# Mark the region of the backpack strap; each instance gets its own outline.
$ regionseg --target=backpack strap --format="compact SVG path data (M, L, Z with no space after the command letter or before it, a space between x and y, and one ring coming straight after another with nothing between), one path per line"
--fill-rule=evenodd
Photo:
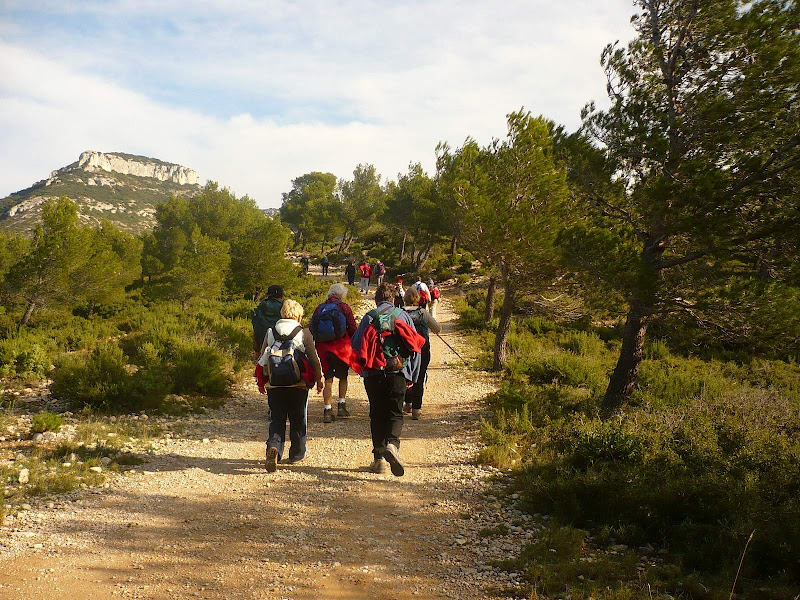
M292 339L303 329L302 325L299 325L293 329L291 333L285 336L276 334L275 337L276 341L285 342Z

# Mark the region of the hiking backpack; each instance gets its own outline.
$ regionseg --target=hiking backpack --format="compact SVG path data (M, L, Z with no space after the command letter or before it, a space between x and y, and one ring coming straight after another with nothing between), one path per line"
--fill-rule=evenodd
M375 327L386 364L383 371L390 372L399 372L408 364L410 353L405 343L396 332L396 321L403 311L398 308L393 307L388 311L379 312L377 308L367 313L372 319L372 325ZM388 331L390 335L384 335Z
M378 262L376 266L377 270L377 275L380 276L384 276L386 272L385 266L382 262Z
M339 308L340 301L323 303L318 309L311 322L311 332L313 337L316 342L327 342L344 337L346 333L347 324L345 315Z
M429 339L429 327L424 317L423 308L419 308L413 309L407 311L413 322L417 333L427 340Z
M270 386L275 387L288 387L296 385L302 381L302 357L300 351L295 347L294 338L302 330L302 326L298 326L287 336L278 335L273 328L275 341L268 350L269 354L266 367Z
M425 289L419 288L418 289L420 295L419 306L424 307L430 302L430 298L428 293Z
M281 319L281 310L283 302L275 298L268 298L261 301L257 307L253 310L251 317L252 326L260 347L264 340L269 329L274 329L276 325L277 321Z
M441 293L438 287L434 287L431 291L432 299L435 300L439 300L441 295Z

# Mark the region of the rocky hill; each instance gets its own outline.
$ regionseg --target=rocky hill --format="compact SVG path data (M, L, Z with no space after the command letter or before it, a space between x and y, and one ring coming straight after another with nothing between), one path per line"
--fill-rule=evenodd
M40 220L42 206L48 199L66 196L77 202L81 221L89 223L100 223L105 217L122 229L135 233L154 227L156 206L171 196L193 197L200 193L201 187L196 172L189 168L152 158L121 153L106 153L87 151L82 153L76 162L52 172L48 178L0 200L0 229L25 233L32 231Z

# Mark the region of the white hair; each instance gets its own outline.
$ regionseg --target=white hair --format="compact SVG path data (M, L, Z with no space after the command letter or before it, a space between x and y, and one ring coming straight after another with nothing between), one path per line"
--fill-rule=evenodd
M346 285L342 283L335 283L330 286L328 293L328 297L332 296L336 296L341 299L344 299L347 295L348 291Z

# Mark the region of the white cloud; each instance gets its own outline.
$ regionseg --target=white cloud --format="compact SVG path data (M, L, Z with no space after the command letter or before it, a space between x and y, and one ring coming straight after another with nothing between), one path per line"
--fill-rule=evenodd
M0 197L25 187L76 159L84 149L138 153L193 167L202 178L217 180L240 194L248 193L263 206L276 206L293 177L312 170L325 170L346 178L358 162L372 162L384 176L393 178L413 160L432 170L434 146L441 139L458 146L468 134L483 142L504 133L505 114L522 106L576 128L580 107L588 100L604 97L604 80L597 61L604 43L629 36L628 0L564 2L554 9L546 2L420 2L402 5L376 2L236 3L235 10L220 1L191 4L131 1L106 4L55 3L42 12L74 11L73 18L91 13L103 26L91 36L60 28L28 45L19 24L0 29L0 100ZM122 25L141 17L169 25L168 32L147 32L146 28Z

